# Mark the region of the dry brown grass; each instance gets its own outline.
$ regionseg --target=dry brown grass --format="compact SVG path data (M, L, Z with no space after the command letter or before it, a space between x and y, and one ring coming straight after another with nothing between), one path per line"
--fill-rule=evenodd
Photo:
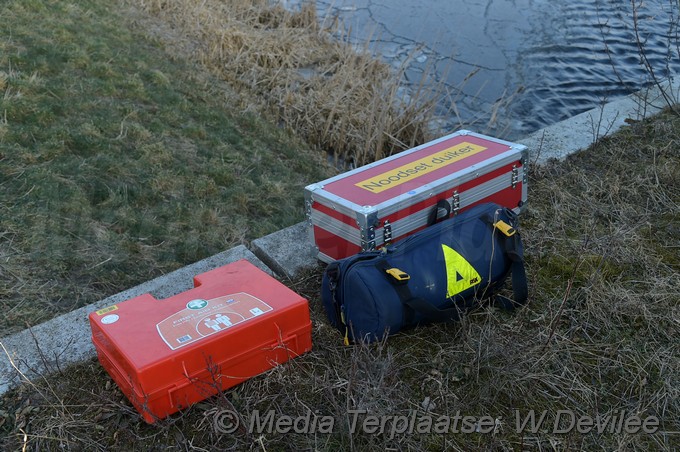
M563 162L536 168L531 175L530 205L522 219L531 299L527 306L513 314L484 309L455 324L435 325L404 332L374 346L342 346L340 334L328 325L319 298L321 266L288 285L311 301L314 351L151 427L143 423L94 359L36 382L4 397L6 447L36 449L118 449L247 450L553 450L677 450L680 446L680 288L680 118L664 115L634 126ZM421 417L427 408L433 416L461 414L495 417L501 424L496 434L369 434L359 431L350 436L348 410L369 409L372 414L405 415L415 409ZM241 430L232 435L218 433L213 422L222 409L233 409L245 420L256 410L291 416L305 415L309 410L319 416L329 415L336 419L334 434L251 434ZM593 417L622 413L658 417L661 426L656 434L577 433L555 434L550 431L558 409ZM548 425L535 433L515 431L515 413L526 416L531 409L548 412Z
M405 68L396 72L370 55L367 49L360 51L333 36L340 28L337 23L320 25L313 2L306 3L298 12L292 12L267 0L209 0L198 2L191 0L126 0L132 5L159 18L175 27L194 44L194 54L202 63L241 91L246 99L239 108L261 110L264 106L278 116L281 122L305 138L310 144L357 164L362 164L414 146L432 138L429 130L436 100L442 95L437 88L426 88L424 83L414 88L406 100L398 94Z

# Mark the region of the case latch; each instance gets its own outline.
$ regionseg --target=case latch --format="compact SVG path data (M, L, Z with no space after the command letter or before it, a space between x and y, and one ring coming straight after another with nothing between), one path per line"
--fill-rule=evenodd
M516 164L512 166L512 172L511 187L514 189L517 185L519 178L519 170Z
M452 197L451 206L452 204L452 211L453 215L455 215L459 212L460 208L460 196L458 191L457 190L453 192Z
M392 229L391 224L387 218L384 222L383 229L383 246L385 246L389 245L392 241Z

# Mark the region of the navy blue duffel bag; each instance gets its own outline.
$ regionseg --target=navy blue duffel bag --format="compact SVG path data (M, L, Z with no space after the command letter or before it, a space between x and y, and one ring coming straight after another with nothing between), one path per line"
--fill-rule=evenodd
M455 216L436 223L413 235L379 251L366 251L329 264L324 273L322 283L322 300L330 323L342 332L346 345L350 341L375 341L404 329L429 322L460 320L461 314L480 305L486 299L498 307L512 309L526 302L528 293L523 256L523 248L518 229L517 217L513 211L495 204L483 204L471 208ZM513 299L496 294L510 273L512 282Z

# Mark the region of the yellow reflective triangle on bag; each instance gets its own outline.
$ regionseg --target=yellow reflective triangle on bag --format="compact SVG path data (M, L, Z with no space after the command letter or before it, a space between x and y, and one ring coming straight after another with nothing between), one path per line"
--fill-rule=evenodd
M442 243L442 248L446 267L447 279L447 297L451 297L463 291L480 283L482 279L475 268L457 252L453 249Z

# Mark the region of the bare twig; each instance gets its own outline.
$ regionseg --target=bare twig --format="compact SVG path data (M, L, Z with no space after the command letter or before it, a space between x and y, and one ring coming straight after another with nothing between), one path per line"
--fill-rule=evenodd
M642 4L642 0L631 0L633 23L633 29L635 36L635 42L638 49L638 53L650 77L653 84L657 87L667 106L675 115L680 115L680 111L677 110L677 99L674 99L673 94L668 92L668 91L662 84L661 80L657 75L655 71L654 66L650 61L644 46L646 41L641 37L638 11Z

